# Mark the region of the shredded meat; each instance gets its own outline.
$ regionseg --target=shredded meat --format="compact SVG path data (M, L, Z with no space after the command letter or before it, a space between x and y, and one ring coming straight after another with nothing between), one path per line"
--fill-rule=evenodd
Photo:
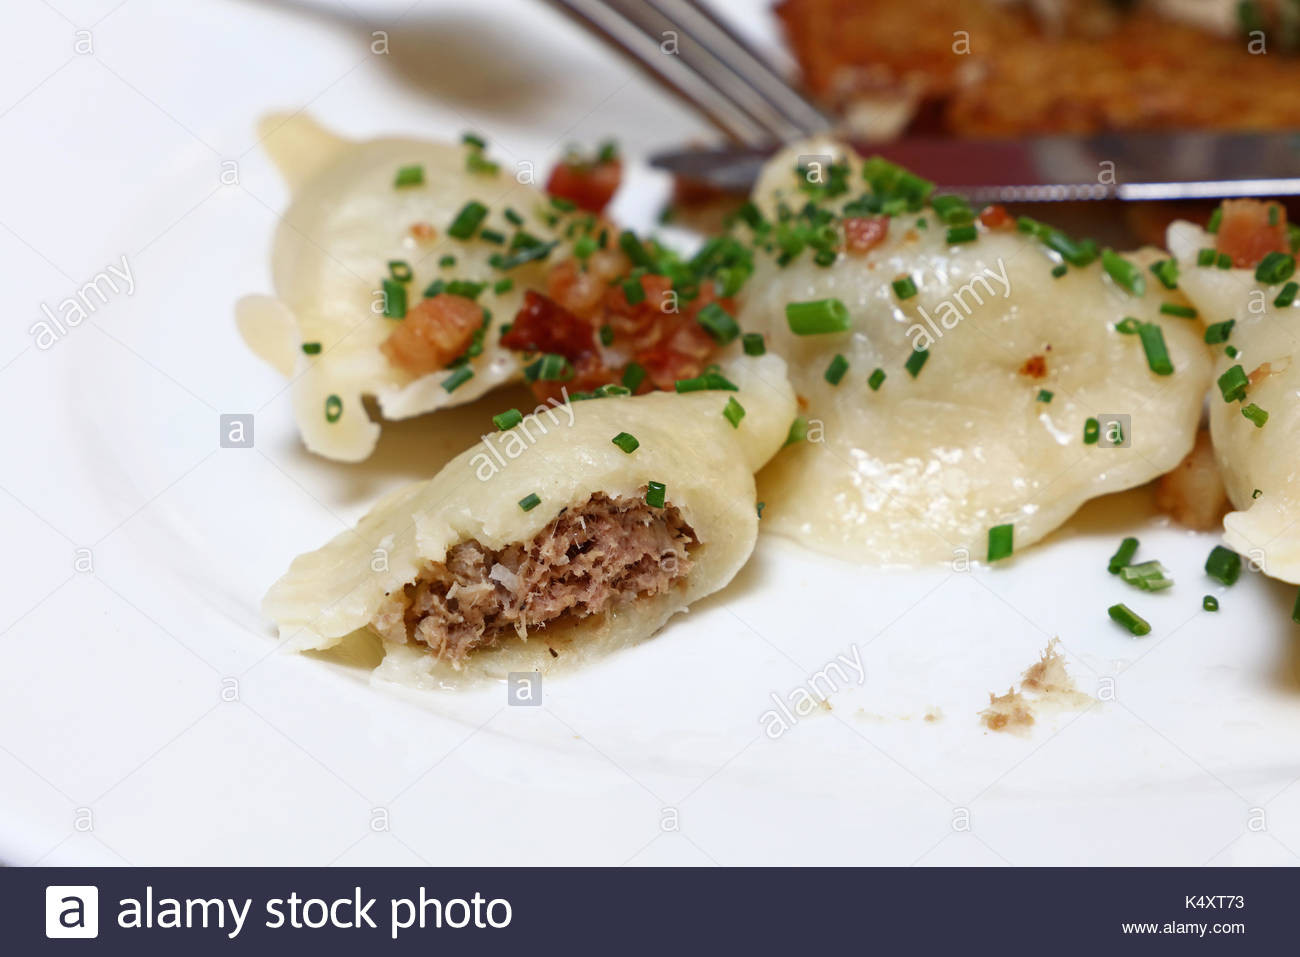
M621 603L666 592L685 578L693 563L690 552L699 541L673 505L658 510L637 499L610 498L598 492L581 508L564 510L531 541L493 550L473 540L452 547L443 562L426 562L417 579L387 597L370 625L384 638L397 642L419 641L458 668L469 652L496 644L504 636L515 634L521 637L561 619L574 620L608 612Z

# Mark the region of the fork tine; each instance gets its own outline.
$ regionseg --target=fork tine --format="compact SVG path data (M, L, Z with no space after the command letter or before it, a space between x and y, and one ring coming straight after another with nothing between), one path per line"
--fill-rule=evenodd
M757 145L783 139L790 135L790 123L681 25L643 0L552 0L560 8L592 32L630 56L651 77L701 111L715 127L737 143ZM673 36L674 52L666 52L663 47L670 30Z
M778 111L800 134L805 136L825 132L833 127L833 121L816 105L791 85L777 69L725 20L719 17L708 3L697 0L649 0L669 17L684 26L690 25L691 31L722 62Z

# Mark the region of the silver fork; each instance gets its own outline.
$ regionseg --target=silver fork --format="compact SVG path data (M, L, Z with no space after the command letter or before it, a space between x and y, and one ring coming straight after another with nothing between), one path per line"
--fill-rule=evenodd
M550 0L554 4L599 37L625 52L649 75L703 114L713 125L735 143L751 147L769 146L829 130L834 122L792 86L765 58L699 0Z

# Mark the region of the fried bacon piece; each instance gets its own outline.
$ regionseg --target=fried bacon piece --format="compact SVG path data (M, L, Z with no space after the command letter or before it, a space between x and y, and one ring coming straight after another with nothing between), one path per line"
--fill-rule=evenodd
M444 368L468 349L483 321L483 309L469 298L443 293L423 300L407 311L405 319L398 323L380 349L391 363L416 376L421 376Z
M1216 250L1231 257L1234 266L1241 268L1254 267L1270 252L1289 253L1286 210L1278 203L1247 199L1225 200L1222 205L1222 215L1216 238Z
M546 295L530 290L502 343L508 348L530 354L549 353L565 356L573 369L572 377L562 381L536 381L530 387L540 400L559 398L566 389L569 393L591 391L603 385L621 383L627 366L635 362L647 372L637 391L671 390L677 380L701 375L717 346L697 320L698 312L714 300L730 312L736 307L730 299L717 300L712 282L703 282L695 299L683 300L668 277L644 273L632 283L633 301L628 300L629 266L627 259L617 251L600 251L587 258L585 264L573 259L557 263L548 278Z
M889 216L876 216L874 217L847 217L842 221L845 235L845 249L852 254L863 254L881 244L887 238L889 227Z
M570 201L586 212L601 213L615 194L621 182L621 161L617 158L600 159L593 162L574 157L566 157L552 171L544 189L549 195Z

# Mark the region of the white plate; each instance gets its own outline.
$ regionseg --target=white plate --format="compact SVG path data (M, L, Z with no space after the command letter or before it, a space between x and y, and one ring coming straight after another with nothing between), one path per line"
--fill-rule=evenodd
M0 599L0 856L7 863L260 864L1295 863L1300 845L1300 652L1289 614L1294 591L1250 573L1226 591L1200 572L1214 537L1170 529L1151 516L1147 489L1095 503L1047 543L995 570L884 573L823 558L768 538L736 582L645 644L574 677L547 682L543 708L506 708L504 689L407 699L371 689L363 666L278 654L257 602L290 558L356 518L381 491L427 473L478 433L501 400L389 428L372 462L337 467L304 454L294 437L282 381L245 352L233 329L233 299L269 287L266 251L285 193L255 146L254 119L266 109L301 106L347 134L485 132L504 156L547 164L566 143L618 136L630 156L705 133L700 125L546 7L532 2L404 4L294 5L206 2L169 5L61 0L4 10L0 130L6 149L0 239L6 269L0 371L5 586ZM976 717L991 691L1003 691L1059 635L1081 688L1115 698L1088 711L1045 715L1026 738L986 732ZM136 282L45 351L35 347L28 327L123 254ZM765 712L855 645L867 674L774 741L764 735ZM1106 557L1128 532L1171 568L1178 585L1161 596L1131 592L1105 571ZM640 168L615 212L647 224L665 184ZM217 449L219 413L254 412L255 449ZM1106 606L1128 600L1154 622L1151 638L1131 640L1105 618ZM388 31L389 56L369 53L373 30ZM224 160L237 161L240 185L220 184ZM75 54L76 29L89 28L93 54ZM1220 614L1199 611L1205 592L1221 594Z

